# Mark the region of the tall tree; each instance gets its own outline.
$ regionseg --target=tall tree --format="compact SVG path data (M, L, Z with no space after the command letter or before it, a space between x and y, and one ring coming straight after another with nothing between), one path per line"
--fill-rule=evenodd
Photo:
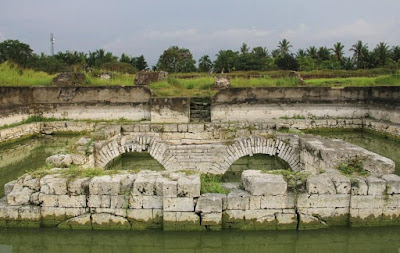
M316 47L314 46L310 46L306 51L308 56L312 58L313 59L317 59L318 57L318 51Z
M291 43L286 39L281 40L283 41L279 41L278 46L278 48L282 57L289 53L290 52L290 48L293 46L289 44Z
M241 54L245 54L249 53L249 49L250 50L246 43L243 43L240 49Z
M393 47L391 51L392 51L392 57L393 61L400 63L399 61L400 59L400 46L397 46Z
M200 72L204 72L208 73L211 72L213 64L208 55L203 55L199 60L199 70Z
M148 65L143 55L140 56L136 58L135 59L135 67L140 71L144 70L148 68Z
M0 63L4 62L5 61L13 61L21 65L26 66L29 62L31 59L33 55L33 51L28 44L25 44L17 40L6 40L0 43Z
M220 50L216 55L217 58L214 62L214 71L217 72L230 72L235 69L235 64L238 56L238 52L234 52L231 50Z
M329 60L331 56L330 51L327 47L320 47L318 50L317 55L318 53L318 57L320 61L327 61Z
M171 73L184 72L182 73L192 72L196 71L195 62L191 53L189 50L190 49L180 48L177 46L172 46L163 52L158 61L157 65L157 69L166 71Z
M344 49L344 45L340 42L338 42L333 45L333 48L329 49L333 52L336 62L337 61L341 63L343 62Z
M360 39L357 43L353 44L351 48L350 49L353 53L353 58L355 59L357 66L357 68L364 68L366 65L366 61L368 54L368 48L367 44L364 44Z
M380 42L375 48L373 51L374 55L376 58L376 66L384 66L386 62L389 58L390 56L390 52L389 48L386 43L382 42Z

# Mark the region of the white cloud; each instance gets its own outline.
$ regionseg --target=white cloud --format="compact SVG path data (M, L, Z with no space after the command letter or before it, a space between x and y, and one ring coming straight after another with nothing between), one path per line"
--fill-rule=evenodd
M283 40L283 38L289 39L287 40L294 39L305 38L306 35L309 35L310 31L309 27L305 24L301 24L295 29L289 29L281 33L280 36Z

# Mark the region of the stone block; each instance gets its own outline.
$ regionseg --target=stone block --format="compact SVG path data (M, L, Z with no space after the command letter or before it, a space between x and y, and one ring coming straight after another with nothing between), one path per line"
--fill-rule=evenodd
M145 175L138 175L138 176L133 185L133 187L132 194L137 195L156 195L156 183L158 176L143 174Z
M57 207L58 205L58 195L51 195L40 193L39 196L39 202L42 207Z
M121 217L110 214L104 213L100 213L98 214L92 214L92 225L93 229L97 229L102 230L102 229L109 230L109 229L114 230L130 230L131 226L129 222L126 218Z
M40 183L39 178L33 177L31 175L27 174L28 175L24 175L26 176L22 178L22 185L31 189L31 190L38 191L40 190Z
M61 222L66 220L66 210L65 208L51 207L41 207L41 213L42 225L45 226L54 226Z
M67 178L62 177L59 175L46 175L40 179L40 192L45 194L54 195L66 195L67 193Z
M240 190L234 190L227 195L226 202L226 210L248 210L250 207L250 196L251 196L248 192Z
M146 209L162 209L163 207L163 196L143 196L143 208Z
M297 207L301 208L304 207L322 208L335 207L348 207L350 204L350 195L346 194L331 194L319 195L311 194L313 195L305 194L301 194L299 195L298 196L297 203Z
M382 209L385 205L386 201L386 196L380 195L381 196L372 195L368 195L364 196L360 195L354 195L356 196L352 196L351 200L350 205L351 208L362 209L374 209L378 208Z
M70 195L87 195L89 192L89 178L76 178L78 179L74 179L69 182L67 187L69 196Z
M40 207L36 206L23 206L18 209L19 220L24 221L31 221L29 222L36 221L40 221L41 217Z
M222 212L217 212L215 213L201 213L201 225L206 226L221 225L222 223Z
M204 124L189 124L187 125L188 129L187 131L191 133L199 133L204 132Z
M67 219L68 219L75 217L80 216L84 214L89 212L89 208L65 208L65 215Z
M245 190L250 192L253 195L282 195L286 194L287 190L287 183L284 179L282 175L267 174L259 171L253 170L247 170L242 173L242 182Z
M194 202L193 198L164 198L163 201L163 205L164 211L185 212L193 212L194 210Z
M400 176L393 174L390 174L382 176L382 179L386 181L387 183L387 194L391 195L392 194L400 194Z
M120 191L120 180L121 178L116 176L114 177L108 176L110 175L107 175L103 176L97 176L92 179L89 184L89 193L92 195L118 195Z
M120 194L123 195L130 193L132 191L134 182L138 176L137 175L127 174L128 175L123 175L125 176L121 178L120 183Z
M351 184L350 179L343 175L339 174L335 174L331 176L331 179L336 189L336 193L339 194L349 194L351 190Z
M110 198L111 204L111 208L120 209L124 209L128 208L129 204L129 196L122 195L118 195L116 196L111 196Z
M196 209L195 208L196 213L213 213L222 212L222 199L226 197L225 196L224 194L207 194L203 195L197 200Z
M367 178L368 190L368 195L381 195L386 193L386 181L382 179L378 178L374 176L370 176Z
M153 210L151 209L128 209L127 212L127 218L130 220L142 222L147 222L153 219Z
M265 196L250 196L249 199L249 209L252 210L256 210L261 209L261 198Z
M36 192L32 194L30 198L30 203L37 206L40 206L39 197L39 195L42 193L38 192Z
M87 202L88 207L95 207L106 208L110 208L111 206L111 196L109 195L89 195L88 200L88 204Z
M225 210L227 211L223 211L223 223L228 222L234 222L243 221L245 216L245 211L243 210Z
M131 194L129 198L129 208L134 209L139 209L143 208L143 196L141 195L133 195Z
M79 195L75 196L65 195L59 195L58 198L58 205L59 207L74 208L81 208L86 207L86 195Z
M31 195L35 192L33 190L27 187L23 187L22 189L18 187L14 187L12 191L7 195L7 199L8 205L14 206L21 205L28 205L30 202Z
M296 229L297 227L298 222L297 218L297 214L278 213L276 215L277 228L278 230L289 229Z
M13 190L14 186L17 182L17 180L12 180L14 181L11 181L5 184L4 187L4 193L6 197L12 190Z
M368 185L365 179L360 177L355 177L357 178L352 178L351 181L352 185L351 192L352 195L367 195L368 193Z
M176 181L167 180L163 182L163 194L162 192L163 197L177 197L178 182Z
M310 194L336 194L336 190L333 182L330 177L326 174L319 174L317 175L311 175L307 178L306 185L307 192Z
M200 180L200 175L190 175L188 176L182 177L178 179L178 187L177 191L178 197L199 197L200 195L200 187L201 189Z
M295 206L295 199L293 195L291 194L287 194L289 195L277 196L262 196L261 199L261 209L276 209L281 208L286 209L294 208Z
M83 214L83 215L66 220L68 221L63 222L58 225L58 228L63 229L92 229L92 223L91 214Z
M108 213L114 215L123 217L127 217L127 210L129 210L130 209L122 208L90 208L90 212L93 213Z

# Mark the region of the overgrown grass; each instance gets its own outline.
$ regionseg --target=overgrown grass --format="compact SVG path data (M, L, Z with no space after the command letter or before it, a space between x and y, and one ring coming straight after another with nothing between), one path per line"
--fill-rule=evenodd
M156 95L161 97L174 96L178 97L205 96L212 96L218 91L210 88L214 85L214 79L211 77L202 77L194 79L181 79L170 77L166 80L150 84L149 87L154 91Z
M266 170L268 171L263 171L263 173L279 175L282 175L287 183L289 188L295 190L295 191L300 187L304 186L305 183L307 179L310 174L309 172L302 172L304 171L297 172L289 170Z
M114 170L105 170L101 168L84 168L77 166L71 166L70 168L58 169L53 169L49 166L47 164L46 166L30 171L25 171L32 176L37 178L41 178L47 175L51 175L58 174L64 176L70 180L74 179L75 178L82 178L87 177L92 178L96 176L113 175L118 173L120 171Z
M14 64L9 63L5 62L0 65L0 85L3 86L48 86L52 84L52 80L56 75L50 75L44 72L38 72L30 69L22 68Z
M86 79L86 84L88 85L101 86L112 86L116 85L133 86L134 84L135 74L112 73L112 78L110 79L102 79L98 77L93 77L92 75L85 73Z
M70 119L60 119L52 117L48 118L44 117L40 115L33 115L22 121L17 123L2 125L4 126L0 126L0 129L10 128L13 127L26 124L38 122L43 122L62 121L66 121Z
M368 176L369 172L364 169L363 165L363 161L364 160L356 158L346 162L341 162L339 166L338 165L338 169L342 174L349 175L355 175Z
M221 185L222 180L222 176L221 175L203 174L201 176L201 194L208 193L219 193L228 194L229 192L229 190L225 188Z

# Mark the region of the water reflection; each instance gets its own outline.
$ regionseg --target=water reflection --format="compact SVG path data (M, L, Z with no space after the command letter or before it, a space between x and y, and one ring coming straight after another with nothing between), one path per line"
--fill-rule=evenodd
M0 230L0 244L12 247L12 252L16 253L31 252L94 252L98 253L105 252L212 252L240 253L245 252L367 252L397 252L400 247L400 228L395 226L390 228L352 229L345 228L332 230L306 231L278 231L260 232L228 231L216 232L188 233L155 231L133 232L99 231L66 231L49 229L31 230L20 229L16 230Z
M44 137L25 140L6 146L0 147L0 197L4 196L4 190L3 186L4 184L17 178L28 170L31 170L39 168L45 165L45 161L47 157L60 152L67 151L67 147L78 140L79 136L42 136Z

